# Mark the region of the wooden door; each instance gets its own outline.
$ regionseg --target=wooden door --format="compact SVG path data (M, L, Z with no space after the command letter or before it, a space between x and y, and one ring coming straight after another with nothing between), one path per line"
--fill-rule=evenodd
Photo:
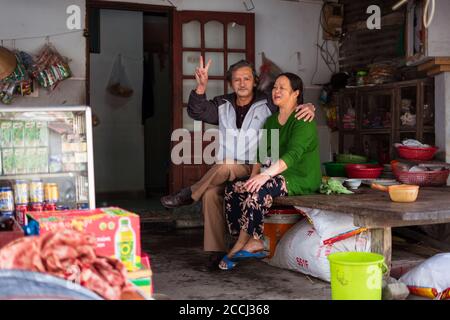
M173 28L173 109L172 129L186 128L190 133L194 145L194 132L198 131L195 137L201 137L205 130L214 126L204 123L194 128L194 122L187 114L187 104L190 92L197 87L194 72L199 63L199 56L202 55L205 61L212 59L212 64L209 70L209 80L206 93L208 99L231 91L226 78L226 72L229 66L242 59L255 63L254 19L254 13L237 13L202 11L174 11ZM194 164L194 158L192 154L190 164L171 165L170 174L170 191L174 192L199 180L210 167L205 164ZM202 142L203 148L211 142ZM180 142L173 141L172 147Z

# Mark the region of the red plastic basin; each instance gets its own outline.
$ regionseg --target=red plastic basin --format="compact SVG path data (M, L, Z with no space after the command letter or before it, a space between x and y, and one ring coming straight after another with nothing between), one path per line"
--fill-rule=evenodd
M370 179L374 179L378 178L381 174L384 168L383 167L376 164L370 165L372 164L349 164L345 166L345 167L348 178Z
M412 160L422 160L426 161L428 160L432 160L439 148L435 147L422 148L406 146L398 146L397 149L400 158Z

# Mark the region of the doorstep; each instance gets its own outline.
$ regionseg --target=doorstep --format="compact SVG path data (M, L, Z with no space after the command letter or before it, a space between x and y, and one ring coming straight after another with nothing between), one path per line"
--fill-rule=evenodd
M151 210L139 209L135 211L140 216L142 228L149 229L165 230L182 229L203 227L203 221L201 213L201 206L200 202L195 204L174 209L167 209L163 208L159 210Z
M182 229L203 227L203 221L201 211L201 202L195 203L189 206L185 206L174 209L167 209L162 206L159 199L159 195L151 198L136 200L131 199L123 200L117 199L106 201L97 201L97 207L116 206L140 215L141 227L148 230L167 231L178 229Z

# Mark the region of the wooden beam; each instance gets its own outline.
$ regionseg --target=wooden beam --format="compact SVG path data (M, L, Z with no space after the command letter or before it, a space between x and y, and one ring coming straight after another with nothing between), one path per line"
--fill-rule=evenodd
M450 65L438 65L434 67L427 72L427 76L433 76L438 74L442 72L450 72Z
M431 69L437 66L438 65L450 65L450 57L435 57L437 58L432 58L432 59L418 66L418 70L421 71L423 71Z
M403 25L405 20L405 16L403 12L394 12L381 17L381 26L384 27L395 25ZM361 21L347 25L345 30L348 32L359 30L367 30L367 25L366 16L365 19Z
M402 227L414 225L414 226L425 225L437 224L448 223L448 219L419 220L415 220L414 222L409 221L393 220L388 219L384 218L379 218L368 216L364 216L354 215L354 222L355 226L370 228L398 227Z
M385 259L385 263L388 269L384 276L385 278L389 277L391 267L392 257L392 237L391 228L381 228L377 229L370 229L371 235L371 252L376 253L383 255Z
M123 2L115 1L93 0L88 0L85 5L89 8L93 8L108 9L118 10L137 11L148 12L155 13L153 12L168 13L173 11L176 9L174 6L158 5L154 5L137 3Z

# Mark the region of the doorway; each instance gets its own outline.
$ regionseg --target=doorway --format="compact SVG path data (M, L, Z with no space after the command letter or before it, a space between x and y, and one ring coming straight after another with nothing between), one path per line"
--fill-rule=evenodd
M171 122L171 85L170 50L169 19L167 14L144 13L143 21L144 61L143 99L142 106L143 113L142 116L145 133L145 186L147 196L158 194L164 194L168 193L170 160Z
M170 157L171 109L171 17L173 8L148 5L101 1L89 1L87 10L88 40L87 64L88 74L87 100L98 122L94 129L94 148L97 206L120 205L127 208L131 202L145 208L149 207L149 199L159 204L159 197L168 191L168 181ZM119 68L120 78L133 93L128 97L111 94L110 83Z

